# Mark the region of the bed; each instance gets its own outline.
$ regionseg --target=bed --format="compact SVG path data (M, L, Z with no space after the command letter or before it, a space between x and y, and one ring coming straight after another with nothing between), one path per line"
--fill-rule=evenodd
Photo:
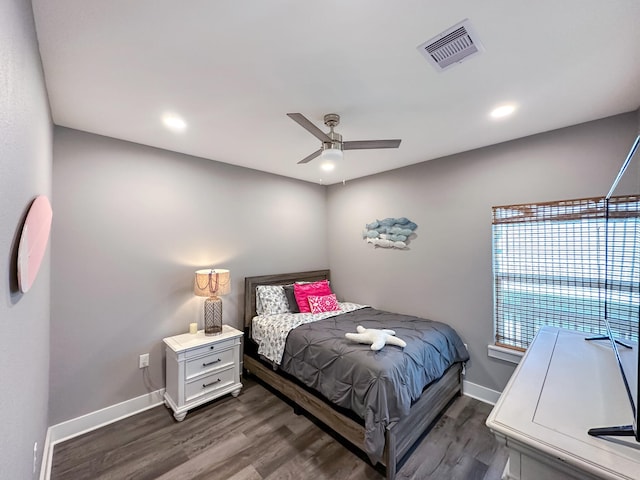
M415 317L401 316L359 305L340 303L341 307L349 313L321 315L322 319L301 324L286 333L286 342L282 349L282 357L265 348L261 323L252 324L264 318L256 315L261 306L256 295L257 287L329 280L329 270L312 271L245 278L245 309L244 316L245 338L244 368L282 394L369 456L372 463L386 466L386 479L393 480L401 460L453 398L461 392L461 364L468 359L468 354L457 334L447 325ZM405 349L388 345L378 352L372 352L368 346L346 341L343 332L354 331L357 323L369 328L393 328L399 337L408 339ZM397 374L381 375L370 370L388 362L395 369L407 368L419 356L419 368L411 370L411 375ZM357 362L367 362L361 372L349 366L346 374L344 365L350 365L350 358ZM322 363L321 376L316 365L308 365L309 361ZM424 345L433 344L434 349L423 351ZM329 371L335 365L341 365L334 374ZM357 395L359 390L365 392L366 399ZM306 315L283 316L297 319ZM370 402L375 402L375 409L368 408ZM434 340L428 334L444 340Z

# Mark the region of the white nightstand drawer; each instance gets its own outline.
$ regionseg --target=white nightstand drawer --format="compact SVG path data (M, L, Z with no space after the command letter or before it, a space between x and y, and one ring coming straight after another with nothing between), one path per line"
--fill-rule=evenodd
M185 389L186 401L188 402L199 396L206 394L234 383L234 368L233 367L220 371L195 380L186 384L186 391Z
M237 341L236 339L232 338L213 343L197 348L189 350L185 353L186 358L193 358L201 355L205 355L212 352L219 352L219 351L231 348ZM215 341L215 336L211 336L212 342Z
M215 353L211 353L205 356L191 360L186 362L186 378L189 379L195 376L209 371L216 370L233 365L234 361L234 349L229 349Z

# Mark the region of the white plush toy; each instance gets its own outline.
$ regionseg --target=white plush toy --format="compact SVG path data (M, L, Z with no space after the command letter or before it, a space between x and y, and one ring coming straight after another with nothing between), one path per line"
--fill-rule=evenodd
M406 347L406 342L395 336L395 331L386 329L378 330L380 329L367 329L361 326L357 326L357 333L346 333L345 336L349 340L365 344L371 344L371 350L377 351L384 347L386 343L399 346L403 348Z

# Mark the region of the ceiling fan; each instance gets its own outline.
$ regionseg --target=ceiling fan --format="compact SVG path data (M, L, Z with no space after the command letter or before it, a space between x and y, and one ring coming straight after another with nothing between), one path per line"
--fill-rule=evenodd
M289 117L317 138L322 142L322 147L297 163L304 164L319 156L331 160L338 160L342 158L343 150L368 149L393 148L398 148L401 142L401 139L380 140L342 141L342 135L334 132L334 128L340 123L340 115L333 113L324 115L324 124L331 129L328 133L324 133L309 120L300 113L286 113Z

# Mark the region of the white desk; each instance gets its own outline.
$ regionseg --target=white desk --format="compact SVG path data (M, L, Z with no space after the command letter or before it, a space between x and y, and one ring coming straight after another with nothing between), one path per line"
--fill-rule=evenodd
M632 424L633 416L614 354L608 341L587 342L584 335L576 332L544 326L540 331L513 375L487 420L487 425L508 449L509 459L502 478L514 480L619 479L640 479L640 444L631 437L592 437L586 433L591 427ZM621 358L632 366L636 353L620 347ZM637 375L630 379L635 389Z

